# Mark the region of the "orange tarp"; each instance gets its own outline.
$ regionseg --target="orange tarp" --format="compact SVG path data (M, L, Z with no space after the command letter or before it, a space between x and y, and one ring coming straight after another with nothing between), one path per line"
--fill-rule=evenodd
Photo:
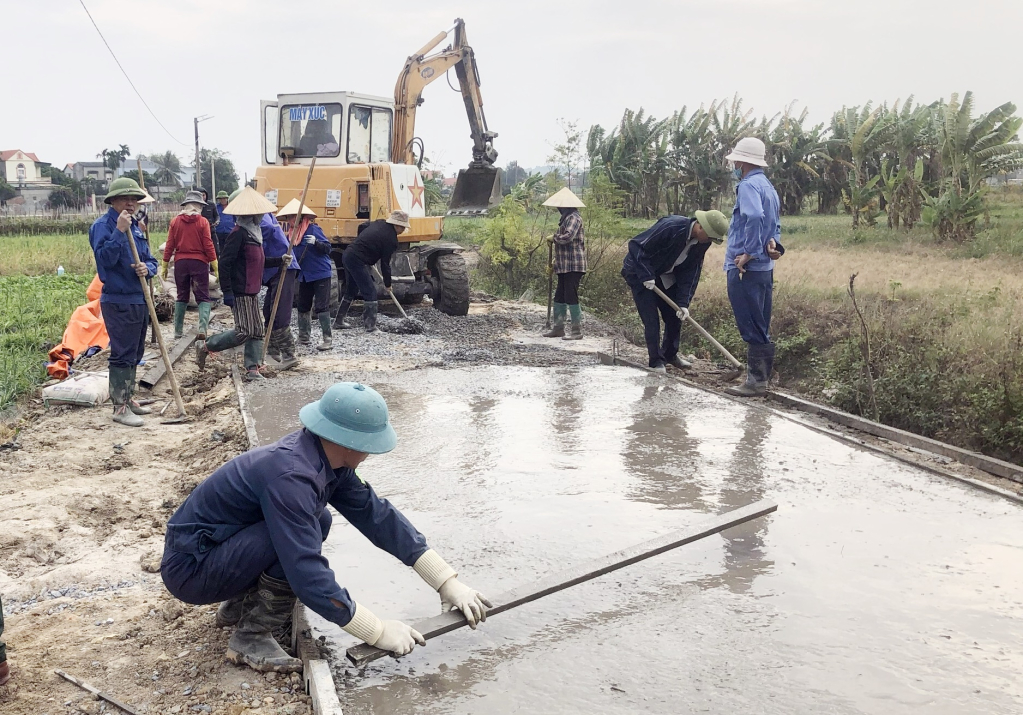
M102 285L97 274L87 290L88 303L77 308L72 315L63 336L62 343L54 347L49 354L51 362L47 367L48 374L55 379L68 378L70 365L77 356L94 346L104 350L110 344L103 320L99 301Z

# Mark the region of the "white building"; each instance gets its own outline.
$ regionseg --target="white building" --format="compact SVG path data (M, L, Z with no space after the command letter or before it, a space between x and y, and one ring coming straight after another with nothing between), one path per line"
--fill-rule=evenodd
M48 185L52 183L50 178L42 176L42 168L50 166L48 163L40 161L34 153L26 152L19 149L0 151L0 175L5 179L7 183L14 187L44 184Z

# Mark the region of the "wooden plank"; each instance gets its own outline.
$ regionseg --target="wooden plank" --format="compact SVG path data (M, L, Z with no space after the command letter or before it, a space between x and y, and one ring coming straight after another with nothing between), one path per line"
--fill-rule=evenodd
M254 426L254 422L249 411L242 381L239 369L237 365L232 365L232 377L238 398L240 410L250 449L255 448L259 446L259 440Z
M101 699L110 703L131 715L141 715L138 711L124 704L89 684L59 669L54 669L56 674L83 689L89 692L97 699Z
M492 599L493 607L487 612L489 617L639 562L773 512L777 510L777 504L765 499L749 505L729 511L706 520L692 527L677 531L545 577L533 583L510 590ZM467 622L462 612L449 612L417 622L412 626L428 640L465 626ZM347 649L346 656L354 665L362 665L389 654L385 651L364 643Z
M197 335L196 329L192 328L180 339L175 343L169 354L169 358L172 365L190 348L196 339ZM139 382L140 386L151 390L166 374L167 367L161 359L158 364L151 368L140 378Z

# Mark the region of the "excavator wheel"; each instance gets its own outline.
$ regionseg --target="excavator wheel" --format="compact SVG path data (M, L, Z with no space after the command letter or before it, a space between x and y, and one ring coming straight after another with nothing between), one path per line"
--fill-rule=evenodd
M447 254L437 257L435 265L432 296L434 307L446 314L454 316L462 316L467 315L469 306L469 283L468 270L462 256L458 254Z

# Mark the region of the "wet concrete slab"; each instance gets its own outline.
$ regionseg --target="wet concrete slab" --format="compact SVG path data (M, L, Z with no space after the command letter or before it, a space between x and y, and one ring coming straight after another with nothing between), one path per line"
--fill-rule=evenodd
M491 594L696 522L714 513L767 497L780 503L778 513L495 617L478 629L445 635L401 660L383 659L361 669L336 663L336 678L345 713L638 713L1020 713L1023 707L1023 510L1017 505L830 439L773 415L623 367L559 368L485 367L308 375L247 387L258 434L263 444L299 427L296 411L336 379L365 381L386 395L400 439L396 451L368 459L359 473L403 510L468 584ZM337 517L325 550L340 583L381 617L415 620L439 611L438 597L410 571ZM340 657L354 639L321 622Z

